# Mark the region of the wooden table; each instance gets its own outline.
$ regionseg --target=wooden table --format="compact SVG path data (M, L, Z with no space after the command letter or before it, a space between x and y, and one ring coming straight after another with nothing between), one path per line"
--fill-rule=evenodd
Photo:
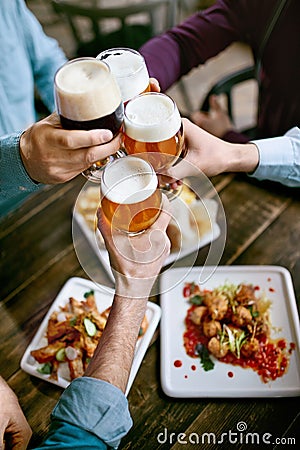
M30 376L20 369L20 359L61 287L72 276L88 277L80 266L73 247L71 228L71 210L84 181L82 176L65 185L46 189L34 195L23 207L1 222L1 297L0 372L17 394L34 433L31 446L39 444L47 431L50 413L61 393L61 389L51 384ZM275 438L295 438L299 448L300 437L299 398L249 399L170 399L162 392L159 373L160 361L159 336L147 351L128 398L135 426L123 440L120 448L139 450L193 448L198 446L176 442L179 433L214 433L219 437L230 430L235 431L238 421L247 422L249 431L260 434L269 433L273 435L267 448L282 448L275 445ZM300 213L299 190L286 188L270 183L260 183L245 177L228 174L213 180L226 212L227 224L227 241L221 261L222 265L272 264L286 267L292 274L298 305L300 296ZM158 444L157 436L166 428L175 435L164 444ZM250 444L242 443L229 445L228 441L219 448L248 448ZM197 262L200 266L205 257L205 248L199 252ZM218 448L207 441L197 448ZM100 262L96 269L102 274Z

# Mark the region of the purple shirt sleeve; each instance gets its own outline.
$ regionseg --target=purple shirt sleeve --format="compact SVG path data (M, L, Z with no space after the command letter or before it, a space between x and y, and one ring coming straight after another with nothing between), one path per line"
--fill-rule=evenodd
M216 55L233 42L241 39L240 26L240 22L239 18L242 13L240 2L230 0L219 0L213 6L202 12L196 13L177 26L163 34L155 37L142 46L140 50L145 59L151 77L157 78L160 84L162 91L166 90L183 75L187 73L193 68L203 63L210 58Z

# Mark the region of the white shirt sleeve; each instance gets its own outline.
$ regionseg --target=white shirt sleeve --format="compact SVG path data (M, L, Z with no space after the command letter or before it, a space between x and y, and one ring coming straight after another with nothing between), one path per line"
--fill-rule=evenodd
M294 127L285 134L284 136L266 139L251 141L257 146L259 153L259 164L257 168L250 176L254 177L261 180L266 179L282 183L282 184L293 187L300 187L300 130L298 127Z

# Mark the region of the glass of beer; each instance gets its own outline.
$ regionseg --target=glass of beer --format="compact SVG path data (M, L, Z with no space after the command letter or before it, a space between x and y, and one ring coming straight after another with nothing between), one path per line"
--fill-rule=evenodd
M175 102L168 96L162 93L149 92L140 95L129 101L125 107L123 137L123 147L128 155L135 155L141 157L150 163L153 167L156 173L163 175L163 170L168 169L179 161L179 158L183 158L186 152L184 141L183 127L181 117ZM166 190L167 196L171 199L179 194L181 188L171 189L170 185L160 183L160 187Z
M113 228L131 235L136 235L144 231L154 223L159 215L161 210L162 196L161 191L158 187L158 180L154 170L149 163L140 158L129 156L117 159L107 164L102 174L101 191L101 206L104 214Z
M146 92L150 91L149 75L145 61L142 55L135 50L128 48L123 48L114 48L103 51L97 57L97 59L104 61L108 64L118 83L124 104L137 95Z
M122 127L124 112L124 108L119 87L109 67L105 62L89 57L74 59L66 63L57 71L54 81L54 88L57 111L60 117L62 127L69 130L109 129L114 136L118 134ZM92 181L100 182L101 176L101 172L109 159L110 158L94 163L91 167L84 171L82 174Z

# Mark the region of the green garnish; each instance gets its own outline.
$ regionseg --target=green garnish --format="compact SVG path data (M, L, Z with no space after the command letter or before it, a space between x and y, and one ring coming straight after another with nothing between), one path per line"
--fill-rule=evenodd
M214 367L214 363L210 358L210 356L208 350L203 344L199 343L198 343L196 347L196 351L200 358L200 362L204 370L205 371L209 371L213 369Z
M204 296L196 295L195 295L189 299L189 302L195 305L201 305L204 299Z
M60 349L59 349L56 354L56 360L60 362L66 361L65 360L65 349L64 347Z
M38 372L42 374L46 374L48 375L52 373L52 364L49 362L45 363L44 365L37 369Z
M69 322L71 326L75 326L77 321L77 317L72 317L74 318L71 318Z
M249 309L252 317L255 318L259 316L259 311L255 310L257 311L253 311L253 305L250 305Z
M93 296L94 294L94 290L91 290L89 291L84 294L84 298L86 298L90 296Z
M88 318L84 318L83 322L86 330L87 334L91 337L95 336L97 329L94 323Z

